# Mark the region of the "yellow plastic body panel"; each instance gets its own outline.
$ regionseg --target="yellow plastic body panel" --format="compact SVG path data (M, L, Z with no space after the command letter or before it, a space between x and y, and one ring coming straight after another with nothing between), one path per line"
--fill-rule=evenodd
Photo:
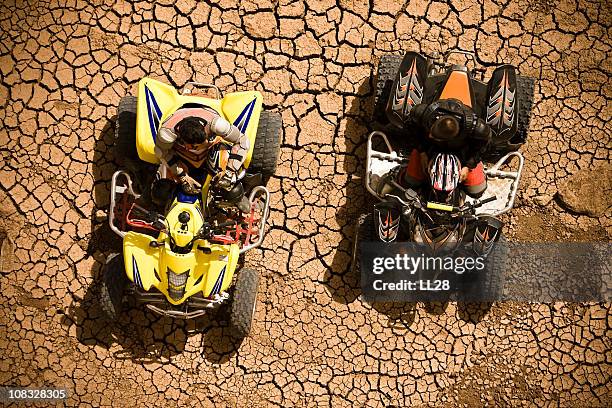
M204 222L204 217L199 202L191 203L183 203L175 199L172 204L165 218L167 222L171 236L176 244L182 247L186 246L194 237L202 227ZM184 212L189 213L189 220L184 227L179 220L179 215Z
M262 104L263 96L257 91L246 91L227 94L222 100L222 110L227 120L240 128L248 137L250 141L250 148L248 152L244 164L245 169L250 163L257 132L260 117L262 109ZM243 122L247 124L245 131L241 125Z
M245 168L249 165L255 140L260 116L262 109L262 95L257 91L251 91L231 93L220 99L216 99L195 95L181 95L174 87L153 79L145 77L139 81L138 91L136 135L137 152L140 158L144 161L155 164L160 163L154 153L155 141L161 124L177 110L186 104L193 103L208 106L216 111L230 122L239 127L241 131L249 137L251 145L244 164Z
M158 280L155 276L154 269L159 270L160 248L151 248L148 244L155 239L148 235L132 232L128 232L124 238L123 243L124 264L126 273L129 279L139 286L146 290L158 284ZM137 271L136 276L133 271Z
M133 283L148 292L153 286L166 296L167 301L174 305L178 305L200 291L205 298L227 290L231 283L237 264L239 256L239 248L236 244L228 245L212 244L204 240L195 240L192 251L185 254L178 254L171 251L167 243L163 246L156 248L149 247L149 243L154 239L149 236L134 232L128 232L124 239L124 257L126 274ZM168 291L168 267L176 274L188 273L185 292L182 298L176 300L170 297ZM210 247L211 251L210 255L197 250L198 246ZM159 240L167 238L162 233ZM160 279L156 278L156 272Z

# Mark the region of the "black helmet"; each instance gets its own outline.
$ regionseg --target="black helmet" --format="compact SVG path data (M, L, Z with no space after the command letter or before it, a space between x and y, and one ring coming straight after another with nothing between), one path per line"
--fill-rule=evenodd
M432 125L430 131L432 139L439 142L446 142L456 138L460 131L460 123L457 117L450 115L444 115L437 118Z
M205 129L207 123L204 119L197 117L188 117L181 120L175 127L178 139L181 143L188 144L199 144L208 141L208 136Z

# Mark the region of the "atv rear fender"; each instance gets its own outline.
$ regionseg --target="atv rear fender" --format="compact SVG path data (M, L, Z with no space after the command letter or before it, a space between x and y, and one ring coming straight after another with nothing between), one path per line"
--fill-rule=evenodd
M495 69L488 83L486 101L486 122L492 129L494 139L508 141L513 137L517 130L518 123L519 101L517 95L517 89L516 70L514 66L506 64Z
M154 153L155 141L161 124L178 109L188 104L202 105L210 107L236 126L249 137L251 145L244 164L246 168L250 162L262 107L262 94L257 91L251 91L230 93L223 97L217 86L206 84L188 83L180 94L173 86L145 77L139 81L138 90L136 140L138 154L141 160L158 165L158 160ZM216 97L211 97L195 94L193 88L212 88L216 90Z
M386 114L390 122L397 127L401 129L408 117L410 110L417 104L423 102L425 81L427 77L427 59L418 53L410 51L406 53L402 61L392 86L390 95L387 103Z

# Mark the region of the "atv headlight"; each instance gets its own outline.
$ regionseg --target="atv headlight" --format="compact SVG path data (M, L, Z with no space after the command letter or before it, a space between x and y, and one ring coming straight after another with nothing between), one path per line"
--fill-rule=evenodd
M181 298L184 295L186 287L186 282L189 275L189 270L179 274L176 273L169 268L167 268L168 282L168 292L171 297L176 300Z

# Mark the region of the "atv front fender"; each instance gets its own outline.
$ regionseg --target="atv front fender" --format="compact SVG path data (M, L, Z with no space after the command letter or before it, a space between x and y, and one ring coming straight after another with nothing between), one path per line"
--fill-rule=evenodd
M123 243L125 270L128 277L136 286L147 291L159 282L155 276L155 270L159 271L160 249L149 246L151 242L155 240L153 237L135 232L129 232L125 235Z
M188 298L199 292L205 297L211 297L227 290L231 284L240 254L239 247L235 244L227 245L211 244L203 240L196 240L193 245L192 252L183 255L172 253L167 246L151 247L150 242L155 241L154 237L134 232L129 232L125 235L123 244L124 254L124 264L127 277L140 289L147 291L154 287L166 296L169 302L176 305L182 303ZM167 268L172 268L177 274L188 270L189 276L186 282L184 294L180 299L173 299L169 296L168 287L168 275ZM210 253L205 253L199 250L198 247L205 247L210 249Z

